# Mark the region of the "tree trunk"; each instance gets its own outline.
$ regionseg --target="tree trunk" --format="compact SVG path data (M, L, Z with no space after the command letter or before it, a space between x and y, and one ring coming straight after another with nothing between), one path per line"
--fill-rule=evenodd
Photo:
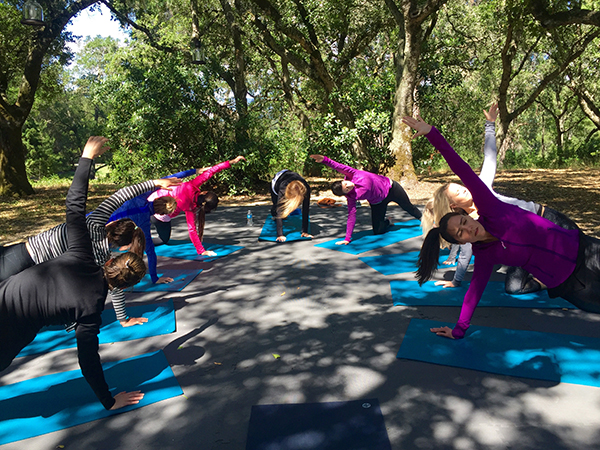
M25 162L25 151L22 140L22 127L4 121L0 121L0 195L5 196L12 196L19 197L25 195L33 194L34 191L27 177Z
M417 180L412 159L412 147L411 143L412 133L408 127L402 123L403 116L413 116L414 100L413 94L416 86L417 71L421 52L421 37L420 26L416 27L407 22L405 26L405 41L403 53L397 56L396 71L397 86L394 98L394 110L392 128L392 138L389 147L397 162L390 170L389 175L392 179L406 181L414 184Z

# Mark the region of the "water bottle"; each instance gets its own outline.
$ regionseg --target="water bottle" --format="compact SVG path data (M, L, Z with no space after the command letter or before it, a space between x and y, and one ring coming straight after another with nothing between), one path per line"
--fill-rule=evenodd
M247 226L253 226L253 220L252 211L250 210L248 210L247 215Z

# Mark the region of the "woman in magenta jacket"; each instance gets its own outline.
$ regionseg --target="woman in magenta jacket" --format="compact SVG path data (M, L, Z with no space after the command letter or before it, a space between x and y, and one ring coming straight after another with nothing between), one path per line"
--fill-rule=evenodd
M218 197L214 192L201 190L201 185L218 172L231 167L231 165L245 160L244 156L239 156L230 161L225 161L207 169L193 179L169 190L160 189L149 196L148 201L152 203L156 198L169 195L177 199L177 206L175 210L167 215L154 215L158 220L164 222L168 222L183 211L185 214L190 238L196 249L199 255L208 256L216 256L216 253L205 249L202 244L205 221L205 215L216 208L218 204Z
M449 327L431 328L432 333L451 338L463 338L470 324L470 320L488 282L495 264L522 267L547 286L550 297L562 297L584 311L600 313L600 250L600 240L587 236L578 230L567 230L538 215L500 201L452 148L437 129L419 119L404 117L403 122L418 131L415 136L425 135L430 142L445 158L453 172L458 175L473 197L474 202L478 205L479 219L475 220L465 213L455 212L443 215L438 227L431 230L426 237L419 256L418 281L422 283L430 279L437 266L440 236L452 243L471 243L475 257L473 277L464 299L458 323L452 331Z

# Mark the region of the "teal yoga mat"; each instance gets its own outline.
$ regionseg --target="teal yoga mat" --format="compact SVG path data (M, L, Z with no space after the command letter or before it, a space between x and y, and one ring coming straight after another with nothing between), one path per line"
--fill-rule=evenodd
M414 360L505 375L590 386L600 387L600 339L570 335L474 326L470 327L464 339L456 340L440 337L429 331L430 327L454 326L454 324L412 318L396 358Z
M455 288L444 288L440 286L435 286L435 281L429 281L419 287L417 280L395 280L390 282L393 302L397 306L461 306L468 286L463 286ZM546 291L520 295L511 295L506 293L504 282L490 281L487 285L478 306L489 307L508 307L541 308L547 309L562 308L576 309L572 304L561 298L550 298Z
M302 240L310 240L310 238L303 237L301 236L302 228L302 215L291 215L283 220L283 233L286 238L286 242ZM258 240L261 241L268 241L275 242L277 237L276 222L270 215L266 220ZM310 223L309 225L309 231L310 229Z
M170 283L163 283L153 284L150 275L146 274L139 283L128 289L128 291L135 292L157 292L161 291L172 292L178 292L185 288L191 281L193 281L202 270L194 270L178 269L172 270L166 269L159 272L157 272L158 277L170 277L174 280Z
M360 257L359 259L372 268L378 271L384 275L390 275L409 272L415 272L417 268L417 264L419 252L416 251L397 254L381 255L369 257ZM447 260L449 253L446 249L439 258L439 267L451 267L456 265L455 263L451 265L443 265L443 262Z
M230 254L243 248L242 246L235 246L207 243L203 243L205 249L213 251L218 255L214 257L198 255L196 249L191 241L183 240L170 240L168 244L160 245L155 247L155 251L158 256L181 259L208 262Z
M353 234L352 242L347 245L336 245L336 242L343 240L345 238L339 238L314 245L317 247L325 248L355 255L386 246L408 239L421 236L422 232L419 220L409 220L411 221L397 223L391 227L387 232L381 235L373 235L372 229L359 232Z
M170 299L165 302L127 307L128 314L133 317L147 317L149 322L139 325L124 327L117 321L114 310L105 310L102 314L102 324L99 335L100 344L125 341L172 333L176 330L175 315L173 305L173 301ZM44 328L29 345L20 352L17 357L32 355L76 347L75 331L66 332L63 326Z
M162 351L146 354L120 361L103 364L105 378L113 395L123 391L141 390L145 395L139 404L133 405L114 411L106 411L83 377L80 370L58 373L28 380L0 387L0 445L56 431L128 411L183 394L181 389Z

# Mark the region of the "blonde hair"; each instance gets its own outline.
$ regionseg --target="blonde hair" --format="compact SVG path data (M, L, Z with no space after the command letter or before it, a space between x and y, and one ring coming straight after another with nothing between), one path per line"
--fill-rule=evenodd
M126 252L111 260L104 268L105 277L111 288L125 289L138 283L146 273L146 267L141 257L134 253L130 252Z
M277 215L277 219L283 219L289 216L289 214L299 207L302 202L307 191L306 187L300 180L293 180L286 187L284 196L285 197L278 202Z
M423 235L427 235L430 230L438 225L442 217L453 210L450 205L450 199L448 196L448 189L451 183L446 183L436 190L433 197L426 204L421 220L421 224ZM440 237L440 244L441 248L448 248L450 245L447 241Z
M167 215L172 213L176 210L177 206L177 200L173 197L166 195L165 196L159 197L154 200L154 210L156 214Z

